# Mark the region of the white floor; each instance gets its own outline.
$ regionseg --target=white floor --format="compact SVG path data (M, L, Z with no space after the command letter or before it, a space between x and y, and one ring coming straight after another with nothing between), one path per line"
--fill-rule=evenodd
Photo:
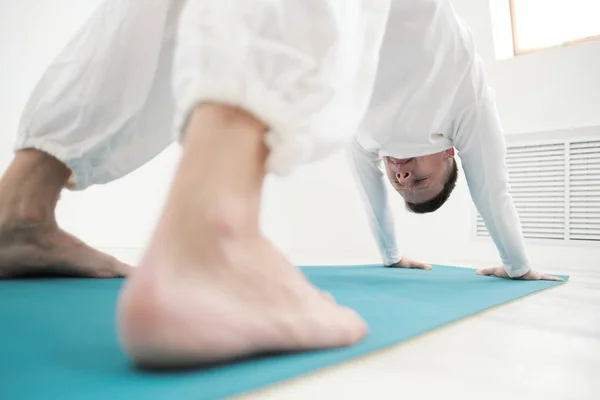
M567 284L468 319L382 352L253 393L242 398L251 400L292 399L418 399L537 400L600 400L600 265L596 265L596 273L570 268L571 281Z

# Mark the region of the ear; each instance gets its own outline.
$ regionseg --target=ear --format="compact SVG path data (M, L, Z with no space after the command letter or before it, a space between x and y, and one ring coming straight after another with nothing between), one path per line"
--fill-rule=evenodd
M451 158L455 156L455 150L452 146L452 148L446 150L445 153L448 158Z

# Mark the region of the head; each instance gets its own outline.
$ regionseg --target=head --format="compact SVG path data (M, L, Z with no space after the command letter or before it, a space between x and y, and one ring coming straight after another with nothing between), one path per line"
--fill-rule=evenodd
M458 171L453 148L431 155L405 159L397 159L390 157L384 157L385 168L388 179L392 185L405 201L408 210L417 213L429 213L437 210L447 201L456 184Z

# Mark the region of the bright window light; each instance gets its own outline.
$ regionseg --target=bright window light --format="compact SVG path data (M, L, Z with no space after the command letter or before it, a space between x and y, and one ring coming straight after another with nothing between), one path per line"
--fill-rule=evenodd
M511 8L514 40L515 54L521 54L547 48L571 44L596 38L600 39L600 0L506 0L511 2Z

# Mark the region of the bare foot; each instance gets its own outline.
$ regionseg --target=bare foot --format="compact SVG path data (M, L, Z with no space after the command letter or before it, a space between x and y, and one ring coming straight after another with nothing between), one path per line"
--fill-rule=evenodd
M367 326L354 311L337 305L333 299L316 288L258 232L258 211L266 151L262 139L263 129L247 115L237 111L229 111L238 122L232 126L220 120L211 120L211 113L220 111L207 106L195 112L189 132L199 135L187 137L183 157L168 200L141 267L126 284L119 302L118 321L120 339L125 350L139 365L147 367L185 367L228 360L267 352L300 351L353 345L367 334ZM226 150L232 152L223 157Z
M19 227L0 231L0 279L16 278L28 276L61 276L101 278L127 277L131 267L106 254L99 252L55 226L40 226Z
M314 287L264 239L257 238L221 245L237 257L224 257L221 263L209 263L201 252L183 254L166 244L149 251L152 255L129 281L120 301L120 335L125 349L139 365L150 367L183 367L215 362L268 352L297 351L353 345L367 334L366 325L354 311L341 307ZM186 270L169 273L164 270L166 266L179 268L184 265Z
M109 278L126 276L132 268L112 257L95 250L76 238L63 231L57 226L54 213L59 194L69 177L69 171L62 163L48 155L34 150L22 150L17 153L13 162L0 182L0 279L15 278L34 275Z

